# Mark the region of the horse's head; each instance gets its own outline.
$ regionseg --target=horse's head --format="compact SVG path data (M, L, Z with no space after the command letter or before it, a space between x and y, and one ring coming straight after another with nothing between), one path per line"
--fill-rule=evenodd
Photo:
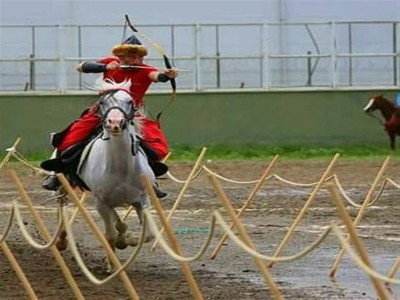
M375 95L371 98L370 99L368 103L364 108L364 110L366 113L370 113L380 108L381 107L383 102L387 101L389 101L382 96L384 95L378 94L380 95Z
M129 92L130 81L120 83L116 83L111 81L106 81L102 84L107 88L102 89L99 104L99 113L104 129L113 135L120 135L127 126L127 125L132 119L135 111L133 105L133 99Z
M371 98L368 103L364 108L365 112L371 115L372 111L379 110L385 119L386 121L390 119L395 112L396 110L396 105L392 102L387 99L380 94L381 95L376 95Z

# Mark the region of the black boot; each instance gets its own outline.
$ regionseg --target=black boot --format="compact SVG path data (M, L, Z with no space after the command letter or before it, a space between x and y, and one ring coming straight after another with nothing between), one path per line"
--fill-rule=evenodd
M157 161L150 161L149 159L149 164L152 170L155 175L156 178L161 176L167 173L168 171L168 166L161 162Z
M160 189L158 189L160 188L154 185L153 188L154 191L158 198L161 198L159 199L166 197L168 194Z
M53 191L57 191L61 184L56 175L50 175L46 177L42 183L42 187L45 189Z
M159 158L155 150L153 149L149 146L142 140L140 140L140 146L144 151L147 157L149 165L153 171L155 175L155 177L158 177L163 175L168 172L168 166L163 163L159 161Z

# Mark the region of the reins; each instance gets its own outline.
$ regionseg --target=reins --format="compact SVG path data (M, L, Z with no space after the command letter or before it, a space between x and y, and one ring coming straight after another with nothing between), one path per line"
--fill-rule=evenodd
M125 112L120 106L114 105L110 107L103 113L99 115L103 126L102 134L100 138L103 140L110 140L108 130L105 129L104 126L106 123L106 119L110 111L115 109L120 111L124 117L124 123L122 127L123 131L128 129L131 142L131 152L134 157L137 153L139 148L139 142L135 141L134 134L128 128L127 124L133 124L133 120L135 113L138 109L134 108L133 101L131 101L131 107L129 113ZM116 102L119 102L113 95L120 90L128 92L124 89L113 89L105 92L100 96L105 97L112 92L112 94L108 96ZM99 102L101 106L102 98Z
M103 113L105 114L100 115L101 120L102 124L104 124L106 117L109 113L111 110L116 109L120 111L124 116L124 119L129 121L130 120L134 117L134 115L137 110L134 106L132 101L131 109L130 109L129 113L126 113L121 107L116 105L112 106ZM118 101L114 96L115 93L121 90L124 91L126 91L128 93L125 89L115 89L108 91L101 96L104 97L108 95L108 93L112 93L109 97L118 102ZM99 100L101 106L101 99L100 101ZM126 126L125 123L124 126Z

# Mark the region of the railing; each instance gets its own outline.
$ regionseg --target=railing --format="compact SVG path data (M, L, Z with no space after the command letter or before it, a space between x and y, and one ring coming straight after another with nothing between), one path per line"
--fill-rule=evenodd
M342 88L377 88L400 89L400 22L392 22L339 22L317 23L223 24L198 24L139 26L140 30L164 47L176 66L191 71L181 73L178 79L179 89L191 91L222 89L287 89L302 88L306 89L319 88L329 89ZM75 65L79 62L109 55L112 46L121 42L122 26L69 25L61 26L46 26L34 25L10 26L0 25L0 35L2 39L0 51L0 91L55 91L64 92L84 90L93 83L98 74L81 74L75 71ZM148 45L150 52L146 59L147 63L162 67L162 58ZM153 85L152 90L168 90L168 85Z

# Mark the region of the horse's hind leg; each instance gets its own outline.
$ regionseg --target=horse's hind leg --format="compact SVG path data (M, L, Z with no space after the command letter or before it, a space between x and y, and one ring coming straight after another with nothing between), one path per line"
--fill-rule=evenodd
M59 233L58 239L55 245L56 245L56 248L60 251L62 251L66 250L68 246L67 233L65 229L65 224L63 221L61 229ZM61 214L59 214L58 218L62 218Z
M56 243L56 247L59 251L63 251L66 250L68 245L67 234L64 228L63 228L60 233L58 240Z
M394 132L393 133L389 133L390 142L391 150L394 151L395 149L395 142L396 136Z

